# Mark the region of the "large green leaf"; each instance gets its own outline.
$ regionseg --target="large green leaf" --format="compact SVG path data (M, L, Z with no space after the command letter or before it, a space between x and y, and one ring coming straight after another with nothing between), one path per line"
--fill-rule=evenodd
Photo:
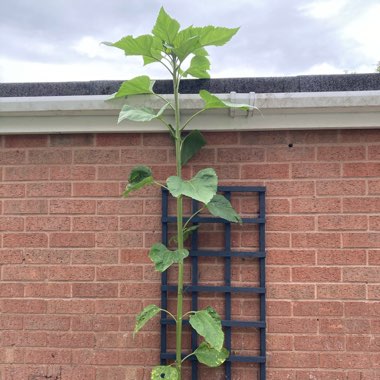
M211 76L210 75L207 70L210 70L210 63L207 57L198 55L195 55L191 60L189 68L185 71L184 76L190 75L196 78L208 78Z
M153 86L155 82L145 75L139 76L127 81L123 82L119 89L117 93L114 94L113 98L124 98L125 96L143 94L153 94Z
M216 194L206 206L212 215L220 217L234 223L242 223L242 219L233 208L230 202L222 195Z
M134 334L141 330L142 327L151 319L161 311L161 309L157 306L153 304L146 306L136 317L136 322L134 330Z
M227 349L223 348L221 350L217 350L209 345L205 342L202 342L198 348L194 352L195 356L197 357L198 361L210 367L217 367L224 363L228 357L229 353Z
M182 144L181 155L181 159L182 165L185 165L206 143L206 141L200 131L196 130L193 130L185 137Z
M153 262L157 271L163 272L167 269L174 263L178 263L189 255L189 251L185 249L179 249L174 251L170 250L164 245L160 243L155 243L151 248L149 253L149 257Z
M159 111L158 113L155 113L153 109L146 107L133 107L128 105L124 105L119 115L118 122L119 123L125 119L136 122L147 122L160 117L169 105L170 104L165 104Z
M217 176L213 168L207 168L201 170L190 180L186 181L177 176L172 176L167 179L167 186L171 194L175 197L179 197L180 195L184 195L196 200L200 201L206 204L211 200L216 193L217 189Z
M180 27L178 21L170 17L166 12L162 6L160 10L155 24L152 31L153 35L168 43L172 44L173 43L178 32Z
M151 169L149 167L143 166L137 166L132 169L129 176L128 180L128 184L123 194L124 197L127 197L131 191L137 190L141 188L146 185L151 184L154 182Z
M175 367L171 366L158 366L153 368L151 375L151 380L163 380L161 379L168 380L178 380L179 378L178 370Z
M202 336L211 347L219 351L222 349L224 338L224 334L222 329L221 322L220 318L216 311L210 307L204 310L198 311L190 316L189 321L190 325L196 330L198 334Z
M221 46L228 42L234 35L238 32L239 28L230 28L222 27L208 26L203 27L197 27L193 28L195 35L198 35L200 38L200 42L202 46L210 46L212 45L217 46Z
M204 100L205 104L205 109L224 108L238 108L244 110L248 110L255 108L251 106L246 104L238 104L223 100L207 91L208 90L201 90L199 93L200 97Z

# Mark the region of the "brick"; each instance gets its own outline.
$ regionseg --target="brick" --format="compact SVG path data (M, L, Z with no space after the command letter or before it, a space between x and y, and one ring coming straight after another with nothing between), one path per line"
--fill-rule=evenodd
M72 262L74 264L114 264L118 263L118 250L114 249L91 249L89 250L83 249L79 250L71 250Z
M139 148L138 146L133 148L121 149L121 163L130 164L128 165L135 164L148 164L155 163L155 164L168 162L168 149L151 149L143 147Z
M366 233L356 233L350 232L352 233L343 233L343 247L348 248L378 248L380 245L380 232Z
M317 261L318 265L342 265L346 266L351 265L365 265L367 260L366 255L366 251L357 249L350 250L346 249L319 249L317 255Z
M47 200L4 200L4 214L43 214L47 213L48 208L48 204Z
M115 146L119 147L128 146L134 146L141 145L141 134L133 133L109 133L105 134L96 134L96 146L106 146L104 147L111 146ZM156 134L149 135L146 136L155 136ZM144 143L146 135L142 135L144 136ZM165 137L169 138L168 137L165 133ZM157 144L152 144L155 146Z
M340 368L344 369L351 368L362 368L366 369L371 368L371 358L367 354L361 353L357 354L341 353L337 353L333 355L325 353L320 353L320 368Z
M345 302L344 305L344 311L346 316L351 317L380 317L380 302L362 302L356 301L354 302Z
M343 268L343 281L348 282L355 282L376 283L376 282L380 283L380 273L377 267L353 267L349 268Z
M292 267L292 281L295 282L337 282L341 281L341 269L334 267L317 267L311 268L299 267Z
M203 135L209 146L224 145L231 145L238 144L238 142L239 134L235 132L202 132ZM145 134L144 139L144 145L145 143L145 136L151 136L153 135Z
M56 216L52 217L42 216L36 217L26 217L25 223L27 231L66 231L70 230L71 222L69 217L60 217Z
M90 315L95 313L95 301L93 300L78 299L76 300L58 299L60 300L49 300L47 307L48 307L47 312L50 314L85 314Z
M95 217L91 216L85 217L73 217L73 230L78 231L114 231L118 229L118 217L107 216L103 217L104 216L97 216Z
M2 299L0 301L1 309L2 313L20 313L25 314L23 313L34 314L42 314L46 312L46 301L42 300L32 299L34 300L22 299Z
M61 348L61 347L84 348L91 348L95 347L95 334L86 332L66 333L68 332L62 333L51 332L47 334L47 343L49 347Z
M106 233L97 233L96 238L96 246L105 248L128 247L143 247L143 233L135 233L137 232L131 233L125 232L121 233L111 232Z
M335 161L339 162L346 161L358 161L366 159L366 146L323 146L317 148L317 159L320 161Z
M9 247L14 248L21 247L19 248L34 247L48 247L48 236L43 233L7 233L3 235L3 247Z
M314 265L316 256L315 251L311 250L288 250L270 249L267 254L267 265Z
M46 147L47 145L48 140L48 136L46 135L7 135L9 136L4 136L4 144L6 148L27 148Z
M316 319L306 318L294 318L274 317L272 318L268 318L268 333L308 333L317 332L318 323Z
M74 283L72 286L73 297L77 297L86 298L90 297L103 298L118 297L118 284L104 283L96 283L92 284L88 283Z
M71 364L72 358L70 350L59 350L55 349L29 349L25 351L25 357L24 359L25 363L36 364Z
M160 293L160 288L159 284L143 283L129 283L125 284L121 284L120 289L120 297L128 297L140 299L151 298L158 298Z
M365 195L366 191L366 182L363 180L318 180L316 183L316 191L317 195Z
M267 183L267 196L270 197L278 196L283 197L288 196L292 197L293 196L303 196L314 195L315 190L314 187L314 182L310 181L275 181Z
M343 164L343 176L346 177L379 177L380 175L380 163L368 162L364 162L366 163L349 163Z
M263 162L265 158L265 153L264 149L256 147L243 147L239 149L231 148L217 148L217 162L221 163L226 162L230 163L231 162Z
M103 183L99 182L93 183L87 183L84 182L80 183L73 183L73 195L76 197L105 197L103 196L110 197L119 197L120 195L119 187L119 183Z
M65 250L47 249L26 249L24 255L24 260L25 264L68 264L71 258L69 252Z
M340 164L334 163L296 163L292 165L292 177L295 178L335 178L340 177Z
M369 180L368 183L368 193L371 195L375 194L378 195L380 194L380 180Z
M314 217L304 216L270 216L267 218L266 229L268 231L305 231L314 230Z
M49 209L50 213L55 214L95 214L96 208L96 201L92 200L80 200L62 199L57 200L51 200L49 205Z
M279 199L271 198L273 199L270 198L266 200L266 209L268 213L272 215L279 214L289 213L290 211L290 200L288 199L283 199L277 198Z
M370 216L369 219L369 229L372 230L380 231L380 216Z
M275 282L289 282L290 280L290 268L278 267L268 267L266 270L266 277L267 281L272 283ZM249 276L243 274L246 272L246 269L242 272L241 277L241 281L245 282L249 281L253 282L257 281L258 277L257 273L252 274Z
M379 210L380 208L380 197L366 198L360 197L356 197L358 198L352 197L354 198L347 198L343 199L343 212L362 213L372 213L374 209L375 210Z
M296 198L291 200L291 206L292 205L291 209L293 213L331 213L340 212L341 208L341 200L336 198Z
M122 249L120 255L120 263L125 264L135 264L133 265L142 264L151 264L151 261L148 256L148 249Z
M0 297L11 298L19 297L23 297L24 293L24 285L19 283L11 283L7 282L9 283L4 283L0 284Z
M342 336L317 336L310 335L306 336L294 336L294 346L296 351L344 351L345 347L345 338Z
M278 162L293 161L298 162L311 161L315 161L315 149L312 147L299 146L293 147L295 146L289 147L281 147L275 146L277 147L267 147L266 153L267 161L272 162Z
M96 300L96 313L103 314L122 314L124 315L129 314L134 315L140 312L143 308L141 300L135 300L116 299L112 300Z
M288 137L286 132L282 131L245 131L239 133L240 141L240 145L260 145L258 146L267 145L284 144L288 143Z
M295 284L268 284L267 294L269 299L282 299L280 300L287 299L291 300L302 299L315 299L315 285Z
M338 231L343 230L368 230L368 217L363 215L323 215L318 217L318 226L319 230L325 230L329 231L334 230Z
M62 150L48 149L46 150L33 150L29 151L28 156L28 162L31 164L61 164L59 165L66 164L72 164L72 154L71 150Z
M42 281L46 279L46 268L42 267L34 266L4 266L3 268L2 279L10 281Z
M373 300L380 300L380 285L368 285L368 299Z
M275 300L270 300L268 301L267 302L267 315L270 316L290 316L291 314L291 302L287 301Z
M315 353L283 352L273 352L269 357L269 361L271 368L314 368L318 367L318 361L319 354Z
M25 284L25 297L32 297L55 298L66 298L71 296L71 288L70 284L60 284L50 283L46 284L36 283L31 284Z
M79 150L74 150L74 164L116 164L120 162L120 151L117 149L83 149Z
M52 281L90 281L94 280L95 276L95 267L79 266L70 266L66 267L56 266L52 266L48 268L48 279Z
M67 197L71 196L71 184L67 183L28 183L26 189L27 197Z
M369 250L368 253L368 264L371 265L380 265L380 250Z
M289 130L289 142L293 143L302 144L329 144L338 142L338 135L339 131L335 130Z
M23 163L25 163L26 155L25 151L21 150L2 150L0 153L0 164L3 165L19 165Z
M143 280L143 266L133 266L106 266L98 267L96 271L96 279L99 281L128 281Z
M46 333L36 332L31 332L9 331L5 331L0 334L1 335L2 345L5 346L31 347L36 347L40 346L41 347L46 346Z
M74 146L74 147L85 146L94 146L94 135L90 134L55 134L50 136L50 146L55 147L66 147L70 148Z
M246 165L242 165L241 170L241 178L244 179L285 179L289 178L289 173L290 173L288 164L248 164Z
M22 316L1 314L0 317L0 330L22 330L23 328L23 318Z
M292 351L293 347L293 337L288 335L270 334L270 332L267 336L267 349L270 351Z
M302 301L298 302L293 302L293 315L296 316L343 316L343 305L341 302L329 301Z
M0 217L0 231L22 231L24 228L24 219L21 217Z
M361 299L365 298L366 292L365 285L353 284L336 284L326 285L320 284L322 285L317 285L317 290L318 298L325 299Z
M143 231L156 230L160 230L161 226L161 217L143 216L136 216L132 217L120 217L120 229L128 231Z
M91 367L87 366L65 366L61 367L62 380L95 380L96 374L96 368Z
M108 332L113 331L119 331L119 316L113 316L95 315L97 316L89 315L84 315L82 316L72 316L72 331L106 331Z
M297 248L335 248L340 247L340 235L337 233L319 233L321 232L315 233L310 232L308 233L292 233L292 247Z
M21 249L0 249L1 264L3 265L8 264L19 264L23 262L23 250Z
M377 129L371 130L357 129L356 131L355 129L351 130L343 130L343 129L339 131L339 142L350 143L367 142L371 143L380 141L379 140L379 134Z
M87 233L81 232L83 233L51 233L50 238L50 247L69 247L73 248L80 247L95 247L95 233Z
M111 200L97 201L97 208L98 214L105 214L126 215L139 215L143 213L143 201L139 200L131 199L125 199L121 200Z
M25 185L15 183L17 184L0 184L0 198L17 198L24 197L25 195Z
M54 166L50 167L50 179L54 181L73 180L73 181L78 180L80 181L85 180L95 180L96 174L96 168L91 166L78 166L80 165L73 166L69 166Z
M27 165L29 166L20 166L8 167L4 168L4 179L7 181L28 181L47 180L49 177L49 168L41 166L33 166Z

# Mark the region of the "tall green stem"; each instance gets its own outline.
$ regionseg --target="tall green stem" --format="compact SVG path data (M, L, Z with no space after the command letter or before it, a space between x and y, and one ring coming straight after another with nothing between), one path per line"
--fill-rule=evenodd
M178 287L177 296L177 309L176 332L176 365L179 375L179 380L181 380L182 368L182 360L181 356L182 350L182 326L183 304L183 284L184 264L182 260L178 265L178 279L177 283ZM180 111L178 87L179 87L179 79L177 76L177 70L174 66L173 80L175 109L175 132L176 168L177 176L181 178L182 174L181 149L181 142ZM177 197L177 225L178 249L183 249L183 203L182 196Z

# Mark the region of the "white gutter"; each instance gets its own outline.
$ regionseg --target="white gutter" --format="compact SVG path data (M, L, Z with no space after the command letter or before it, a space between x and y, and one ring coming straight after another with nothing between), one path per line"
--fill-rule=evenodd
M237 110L233 111L222 109L206 111L193 120L188 129L195 129L215 131L242 130L272 130L380 128L380 91L354 91L348 92L293 93L239 94L217 94L221 98L235 102L253 104L260 109L260 113L256 111L253 114ZM125 101L105 101L109 96L91 96L16 97L0 98L0 134L53 133L150 132L164 131L165 127L160 122L142 123L123 122L120 126L116 124L117 114ZM180 96L184 120L204 105L198 95L184 94ZM152 96L136 96L128 99L129 104L147 106L158 110L162 105L162 100ZM171 96L164 95L168 100ZM168 118L173 117L168 113Z

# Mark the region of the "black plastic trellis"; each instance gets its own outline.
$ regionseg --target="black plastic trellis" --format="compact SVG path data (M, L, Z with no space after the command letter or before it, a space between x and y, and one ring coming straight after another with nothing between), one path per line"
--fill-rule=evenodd
M252 193L252 196L258 196L258 209L257 216L252 218L243 218L243 224L258 224L258 250L241 252L231 249L231 223L223 219L206 216L197 216L192 219L194 224L209 223L221 223L225 225L224 250L198 250L198 234L196 230L192 235L190 255L191 259L191 284L184 285L184 291L191 295L191 310L198 310L198 294L204 292L225 293L225 318L222 322L225 333L225 346L230 353L231 351L232 332L234 327L258 329L260 338L260 354L256 356L243 356L231 354L225 364L225 380L232 380L232 362L259 363L260 380L266 380L266 305L265 274L265 187L220 186L217 191L224 194L226 198L230 200L233 193ZM258 260L259 270L259 287L237 287L231 285L231 258L244 258ZM259 294L260 307L260 319L249 321L232 320L232 312L231 297L233 293ZM198 284L198 257L224 257L224 286L203 286ZM161 352L160 356L161 364L166 364L167 360L175 359L175 352L168 352L167 345L167 326L175 323L162 311L161 316ZM168 215L169 192L163 188L162 195L162 243L168 245L168 224L176 222L176 217ZM161 295L161 304L163 309L168 308L168 294L177 290L176 286L168 284L168 275L166 271L162 274ZM192 380L198 380L198 362L194 357L190 357L192 369ZM192 352L198 347L198 337L194 330L191 337ZM192 214L199 209L198 201L192 201ZM184 324L189 323L184 320Z

